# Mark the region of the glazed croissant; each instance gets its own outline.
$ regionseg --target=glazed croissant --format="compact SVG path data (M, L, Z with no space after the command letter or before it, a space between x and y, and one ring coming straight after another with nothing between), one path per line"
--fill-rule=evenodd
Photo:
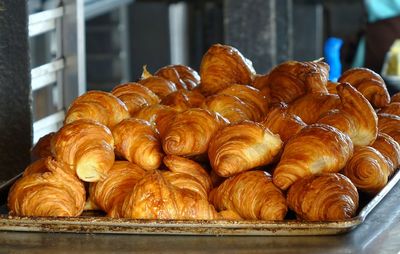
M384 113L391 114L395 115L400 116L400 102L391 102L391 103L384 107L379 110L379 113Z
M31 157L32 161L38 160L38 159L47 157L52 155L51 152L51 140L53 137L55 133L53 132L51 132L47 134L39 139L37 143L35 144L31 150Z
M352 140L354 145L359 146L371 145L375 141L377 134L377 116L371 105L363 95L350 85L346 83L344 83L337 86L338 94L341 100L341 105L339 109L331 111L318 120L318 123L322 123L330 125L337 128L343 132L349 135Z
M127 108L125 104L120 100L112 94L106 92L100 91L89 91L75 99L70 106L67 112L65 117L64 124L68 124L77 120L82 119L86 119L90 120L97 121L110 128L114 126L124 119L129 118L129 113Z
M303 128L307 125L297 116L288 112L288 106L282 102L277 105L268 113L266 118L260 123L267 128L273 133L279 134L281 140L285 143L292 137L296 134Z
M163 155L158 131L149 122L139 119L131 118L123 121L113 128L112 132L115 142L115 151L116 155L120 156L131 162L136 164L146 170L153 170L158 168L161 164Z
M353 144L349 136L335 128L324 124L314 124L305 127L296 135L289 140L285 145L281 159L274 171L273 176L273 181L276 186L283 190L287 189L296 181L301 178L311 175L327 172L339 172L344 166L353 153Z
M267 82L271 93L271 103L277 103L282 102L289 103L307 93L313 93L317 92L328 93L326 86L328 78L329 66L325 63L320 61L316 62L307 62L287 61L277 66L270 71Z
M156 76L150 76L150 77L140 80L138 83L148 88L149 89L158 96L161 100L170 94L176 91L177 91L177 89L176 85L172 82L164 78Z
M337 89L336 89L339 84L338 82L335 82L328 80L327 85L327 89L330 95L331 94L337 94Z
M249 171L240 173L227 179L218 187L212 190L210 194L210 202L215 206L218 211L234 211L243 219L255 220L259 219L264 220L282 220L284 219L288 209L286 203L285 197L281 190L276 187L273 183L270 175L263 171Z
M44 160L44 167L42 172L33 172L26 174L21 178L17 180L10 190L8 197L8 207L10 215L25 216L79 216L83 211L85 203L85 189L83 183L74 175L69 173L68 166L54 160L50 156Z
M169 65L164 67L163 67L156 72L154 75L159 76L171 81L176 84L176 85L179 89L192 90L200 85L200 77L198 73L193 69L187 66L181 65Z
M320 175L314 175L302 178L294 183L290 188L287 194L287 203L290 209L294 211L299 219L310 221L331 221L348 219L353 217L356 213L359 202L359 196L356 188L352 182L345 176L339 173L325 173Z
M394 140L393 138L388 135L384 133L378 133L377 139L375 141L371 146L377 150L384 156L386 160L389 164L391 169L391 174L395 172L400 165L400 147L399 143Z
M289 105L288 112L298 116L307 124L311 124L316 123L321 116L325 114L329 111L333 109L337 109L341 104L339 96L334 94L318 93L309 93L299 98L293 102Z
M392 137L394 140L400 144L400 116L398 116L390 114L383 113L379 113L378 116L378 128L380 132L385 133Z
M122 209L123 213L123 217L127 218L142 219L178 219L182 220L195 219L209 220L218 218L218 215L214 208L207 200L202 198L196 193L184 188L179 188L171 184L162 173L156 170L145 175L145 177L138 182L131 193L125 198Z
M191 108L195 108L200 107L203 103L205 99L205 98L202 94L197 91L192 91L180 90L178 91L170 94L162 100L161 104L167 105L179 111L183 111L188 109Z
M144 107L160 103L159 97L148 88L138 83L131 82L133 83L126 83L118 85L110 92L117 97L126 104L130 114L132 116L139 110Z
M155 104L155 105L148 106L141 109L134 114L134 118L141 119L147 121L152 125L156 125L158 121L171 114L176 114L177 110L168 106L159 104Z
M395 94L391 97L390 103L391 102L400 102L400 92L399 92Z
M256 167L265 165L273 161L275 157L279 152L282 146L282 142L279 136L274 134L269 130L260 124L248 121L246 121L235 125L227 126L219 130L214 136L209 144L208 155L213 170L219 175L224 177L228 177L238 173L252 169Z
M166 154L170 154L184 156L192 156L206 153L211 139L216 131L218 130L223 123L221 119L216 115L204 109L192 108L169 117L158 123L163 148Z
M105 126L97 122L86 120L78 120L66 125L65 125L56 133L51 142L51 150L57 161L63 162L70 166L71 170L76 173L81 180L88 182L94 182L98 181L107 174L108 170L112 167L115 158L114 153L114 140L110 130Z
M360 92L370 102L372 106L376 108L380 108L388 105L390 101L390 97L388 92L384 80L380 76L380 75L369 69L365 68L354 68L344 72L338 81L341 83L348 82Z
M224 94L228 95L235 96L245 103L251 110L252 114L252 120L257 122L261 121L268 111L268 102L266 98L262 95L258 89L245 85L234 84L218 92L218 94Z
M270 95L271 93L270 88L268 84L268 74L260 75L262 74L256 74L253 80L252 85L253 87L257 88L260 92L261 95L265 97L268 102L271 100Z
M107 213L111 218L122 218L122 207L125 197L131 192L138 181L144 177L145 171L135 164L125 161L116 161L106 176L103 180L91 184L89 190L90 195L89 195L91 202L95 203L98 207Z
M364 192L375 194L377 193L387 184L389 175L391 174L392 169L390 165L383 155L377 150L369 146L359 147L355 149L353 156L346 165L343 170L344 175L346 175L358 189Z
M227 87L234 84L239 84L248 85L252 83L255 72L251 62L247 59L235 48L230 46L218 44L213 44L203 56L200 67L201 85L201 89L202 93L208 96L214 94Z

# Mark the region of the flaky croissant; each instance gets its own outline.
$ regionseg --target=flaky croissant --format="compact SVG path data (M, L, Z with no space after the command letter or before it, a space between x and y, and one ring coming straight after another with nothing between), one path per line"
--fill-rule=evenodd
M139 119L131 118L123 121L117 125L111 130L115 141L115 151L116 155L120 156L131 162L136 164L146 170L153 170L158 168L161 164L163 155L158 131L149 122Z
M182 220L197 219L209 220L218 218L218 215L213 206L207 200L202 198L196 193L184 188L179 188L170 183L162 173L156 170L145 175L145 177L138 182L131 193L125 198L122 209L123 217L127 218L142 219L178 219Z
M399 92L395 94L391 97L390 103L391 102L400 102L400 92Z
M202 94L195 90L191 91L184 90L180 90L178 91L170 94L161 101L162 105L167 105L179 111L183 111L188 109L191 108L196 108L201 106L205 99L205 98Z
M123 201L127 195L131 192L138 181L144 177L146 171L135 164L125 161L116 161L104 179L90 185L89 192L89 197L91 201L113 218L122 218L122 209Z
M114 140L110 130L105 126L97 122L86 120L78 120L66 125L65 125L56 133L51 142L51 150L57 161L63 162L70 166L71 170L77 174L80 179L89 182L95 182L100 180L108 171L112 167L115 158L114 153Z
M31 157L32 161L38 160L38 159L47 157L52 155L51 152L51 140L53 137L55 133L53 132L51 132L47 134L39 139L37 143L35 144L31 150Z
M271 93L270 88L268 84L268 74L262 74L264 75L258 74L257 73L254 77L252 84L252 86L258 89L262 95L266 98L268 102L271 100L270 95Z
M326 173L319 175L314 175L302 178L295 182L290 188L287 194L287 203L290 209L294 211L299 219L310 221L329 221L349 219L355 215L359 204L359 196L356 188L352 182L345 176L339 173Z
M331 94L337 94L337 90L336 88L338 84L339 86L339 83L338 82L334 82L330 80L328 80L327 85L327 89L330 95Z
M255 74L255 71L251 62L247 59L235 48L230 46L218 44L213 44L203 56L200 67L201 85L201 89L202 93L208 96L213 94L231 85L236 84L250 85Z
M118 85L110 92L117 97L126 104L130 114L132 116L140 109L144 107L160 103L160 98L148 88L138 83L131 82L133 83L126 83Z
M390 114L383 113L379 113L378 116L378 128L380 132L385 133L392 137L394 140L400 144L400 116L398 116Z
M166 117L170 114L176 114L177 112L178 111L173 108L165 105L157 104L149 106L148 106L141 109L135 113L133 117L138 119L142 119L146 121L147 121L153 125L156 125L158 121L165 117Z
M389 175L391 174L392 169L390 165L384 156L377 150L369 146L359 147L356 148L352 157L345 166L343 170L344 175L346 175L358 189L364 192L375 194L377 193L387 184Z
M329 66L325 63L320 61L316 62L309 62L287 61L277 66L270 71L267 82L271 93L271 103L277 103L282 102L289 103L307 93L312 93L317 92L328 93L326 86L328 78Z
M269 129L272 133L279 134L281 140L285 143L292 137L296 134L303 128L307 125L297 116L288 112L288 107L284 102L275 105L273 109L269 112L265 118L261 123L264 126Z
M371 103L374 108L380 108L388 105L390 101L390 96L387 90L386 85L384 81L380 76L380 75L369 69L365 68L353 68L344 72L338 81L341 83L348 82L359 91Z
M211 139L216 131L218 130L223 123L223 120L215 114L203 109L197 108L194 108L181 112L164 119L158 123L163 148L166 154L170 154L182 156L192 156L206 153Z
M353 144L349 136L335 128L324 124L314 124L305 127L296 135L287 142L284 148L283 153L279 162L273 173L273 181L276 186L283 190L288 189L294 182L303 177L326 172L339 172L344 166L353 153Z
M268 111L268 102L266 98L261 94L259 90L250 86L244 85L234 84L218 92L218 94L224 94L228 95L235 96L245 103L251 109L252 113L252 120L258 122L262 120Z
M159 76L171 81L176 84L176 85L179 89L192 90L197 87L200 83L200 77L198 73L193 69L188 66L182 65L169 65L164 67L163 67L156 71L155 76Z
M67 112L65 117L64 124L68 124L77 120L82 119L86 119L100 122L110 128L114 126L124 119L128 118L129 114L127 106L119 99L113 95L113 94L101 91L89 91L75 99L70 106Z
M378 132L377 123L377 116L371 105L364 96L353 87L347 83L343 83L337 86L338 94L341 100L341 104L339 109L329 112L323 116L318 121L318 123L322 123L330 125L337 128L343 132L349 135L352 140L354 145L359 146L371 145L375 140Z
M227 179L218 187L212 190L210 194L210 202L215 206L218 211L222 211L226 210L235 212L243 219L255 220L259 219L264 220L283 220L288 210L286 203L285 197L280 189L279 189L273 184L271 176L267 173L263 171L249 171L240 173Z
M391 102L391 103L384 107L379 110L379 113L384 113L391 114L395 115L400 116L400 102Z
M149 77L138 81L138 83L148 88L160 98L161 100L170 94L176 91L177 91L177 89L176 85L172 82L164 78L156 76L151 76Z
M399 143L394 140L393 138L388 135L384 133L378 133L377 139L375 141L371 146L377 150L383 155L390 165L391 170L391 174L395 172L400 165L400 147Z
M265 165L273 161L275 157L279 152L282 146L282 142L279 136L274 134L262 125L258 123L247 121L234 125L223 127L216 133L209 144L208 155L213 170L219 175L224 177L228 177L238 173L252 169L259 166Z
M10 190L8 197L8 207L10 215L27 216L79 216L83 211L85 203L85 189L83 183L74 175L69 173L68 166L54 160L49 156L44 163L45 167L42 172L30 173L17 180Z
M321 116L331 110L339 107L341 103L339 96L334 94L318 93L309 93L299 98L291 103L288 108L288 112L298 116L307 124L311 124L316 123Z

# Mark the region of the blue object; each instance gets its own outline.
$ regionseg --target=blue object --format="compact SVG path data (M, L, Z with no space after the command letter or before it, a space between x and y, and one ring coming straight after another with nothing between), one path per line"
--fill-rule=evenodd
M325 43L324 48L324 56L326 61L329 65L330 66L329 79L332 81L336 82L340 76L341 75L342 67L340 59L340 50L343 43L343 40L339 38L333 37L329 37Z

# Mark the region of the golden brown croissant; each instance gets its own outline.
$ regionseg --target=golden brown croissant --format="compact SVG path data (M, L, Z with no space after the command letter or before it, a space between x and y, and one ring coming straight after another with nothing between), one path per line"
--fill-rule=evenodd
M31 175L37 173L43 173L48 171L47 162L47 160L52 156L47 156L38 159L26 167L23 173L23 176ZM70 171L71 174L75 173L71 171Z
M279 152L282 146L282 142L279 136L274 134L262 125L261 124L247 121L235 125L227 126L218 131L210 141L208 153L210 163L214 171L219 175L224 177L228 177L238 173L252 169L259 166L265 165L271 162Z
M179 90L179 91L172 93L163 99L161 103L165 105L167 105L179 111L183 111L188 109L191 108L196 108L201 106L205 99L205 98L202 94L197 91L192 90L194 91Z
M262 74L256 74L253 80L252 85L254 87L258 89L262 95L266 98L269 103L270 100L270 92L271 94L270 88L268 84L268 74L260 75Z
M290 188L287 194L287 203L290 209L294 211L299 219L310 221L329 221L349 219L355 215L359 204L359 196L356 188L352 182L345 176L339 173L326 173L319 175L315 175L302 178L294 183Z
M89 91L75 99L70 106L65 116L64 125L80 119L85 119L97 121L105 125L110 128L114 126L124 119L129 118L129 113L126 105L119 99L112 94L106 92L100 91Z
M339 96L334 94L316 93L309 93L299 98L293 102L289 105L288 112L298 116L307 124L311 124L316 123L321 116L331 110L338 108L341 103Z
M399 92L395 94L391 97L390 103L391 102L400 102L400 92Z
M379 110L379 113L384 113L391 114L395 115L400 116L400 102L391 102L391 103L384 107Z
M141 109L134 114L134 118L141 119L147 121L153 125L156 125L158 121L165 117L166 117L170 114L176 114L177 110L171 107L164 105L159 104L155 104L155 105L148 106Z
M164 78L156 76L150 76L150 77L140 80L138 83L148 88L160 98L161 100L170 94L176 91L177 91L177 89L176 85L172 82Z
M74 175L69 173L68 166L54 160L49 156L45 162L45 171L28 174L17 180L10 190L8 197L8 207L10 215L27 216L79 216L83 211L85 203L85 189L83 183Z
M77 174L80 179L87 182L95 182L100 180L108 171L112 167L115 158L114 153L114 140L111 131L105 126L97 122L86 120L79 120L63 126L54 136L51 143L51 150L57 161L63 162L70 166L71 170Z
M252 120L258 122L262 120L268 111L268 102L266 98L261 94L259 90L250 86L244 85L234 84L218 92L220 94L224 94L228 95L235 96L245 103L249 107L250 107L253 113Z
M53 137L55 133L53 132L51 132L47 134L39 139L37 143L35 144L31 150L31 157L32 161L38 160L38 159L47 157L52 155L51 152L51 140Z
M208 220L218 218L215 208L206 200L202 198L196 193L187 189L176 187L169 182L162 173L156 170L145 175L145 177L138 182L131 193L125 198L122 209L123 217L127 218L142 219L178 219L182 220L193 219L204 219Z
M279 163L275 169L273 175L274 184L284 191L297 180L310 175L328 172L339 172L344 166L353 153L353 145L350 137L335 128L324 124L314 124L305 127L296 135L289 140L285 146Z
M107 212L108 216L115 218L122 218L122 207L123 201L128 194L133 191L135 184L144 177L145 171L137 165L126 161L116 161L104 179L98 182L91 184L89 190L90 196L90 200L94 203L101 209L106 212Z
M328 93L326 86L328 78L329 66L325 63L320 61L318 62L307 62L287 61L273 68L268 75L268 81L267 81L271 94L271 103L277 103L281 102L290 103L304 94L317 92Z
M341 105L339 109L329 112L320 119L319 118L318 123L324 123L335 127L349 135L352 140L354 145L359 146L371 145L375 141L377 134L377 116L371 105L364 96L353 87L347 83L344 83L337 86L338 94L341 100Z
M327 82L327 89L330 95L331 94L337 94L337 90L336 88L338 84L339 86L339 83L338 82L334 82L329 80Z
M380 76L380 75L369 69L365 68L352 68L352 69L345 71L339 79L338 81L341 83L348 82L360 92L370 102L373 107L378 108L383 107L389 104L390 100L390 96L387 90L386 85L384 81Z
M211 139L214 134L220 127L223 123L221 118L217 115L204 109L193 108L169 117L158 123L163 148L166 154L170 154L184 156L192 156L206 153Z
M369 193L374 194L378 193L388 182L388 178L391 173L392 169L390 165L383 155L379 151L374 148L369 146L359 147L355 149L353 156L348 162L344 168L343 172L352 182L359 190Z
M139 119L131 118L123 121L113 128L112 132L115 142L115 151L116 155L120 156L131 162L136 164L146 170L153 170L158 168L161 164L163 155L158 131L149 122Z
M226 119L232 124L235 124L245 120L253 120L254 122L252 109L246 104L235 96L228 95L224 94L215 94L217 95L208 96L204 102L202 107L211 111L219 114Z
M379 113L378 116L378 128L380 132L385 133L392 137L394 140L400 144L400 116L398 116L390 114L383 113Z
M212 190L210 194L210 202L215 206L218 211L230 210L236 212L241 218L253 220L259 219L264 220L283 220L288 210L286 203L285 197L280 189L273 184L271 176L267 173L263 171L249 171L240 173L225 180L219 187Z
M377 150L383 155L390 165L391 171L391 175L395 171L396 171L400 164L400 147L399 143L394 140L393 138L388 135L384 133L378 133L377 139L375 141L371 146Z
M162 77L175 83L178 88L181 89L192 90L197 87L200 83L200 77L198 73L193 69L187 66L181 65L169 65L164 67L163 67L156 72L155 75L158 76Z
M272 133L279 134L281 140L285 143L293 136L299 132L299 131L307 125L297 116L288 112L288 106L282 102L277 105L268 113L266 117L261 123L264 126L269 129Z
M204 55L202 59L200 68L201 86L202 93L206 95L211 95L231 85L236 84L250 85L255 74L255 71L251 62L247 59L235 48L230 46L218 44L213 44Z
M131 82L133 83L126 83L118 85L114 87L111 93L117 97L126 104L130 114L132 116L140 109L144 107L160 103L160 100L158 96L148 88L138 83Z

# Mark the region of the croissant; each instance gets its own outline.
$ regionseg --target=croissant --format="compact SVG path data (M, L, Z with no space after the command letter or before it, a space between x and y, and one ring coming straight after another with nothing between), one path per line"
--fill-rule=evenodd
M8 207L10 215L25 216L79 216L83 211L85 203L85 189L83 183L75 176L69 173L67 166L48 157L44 163L45 166L42 172L38 172L24 175L23 177L17 180L11 188L8 197Z
M264 126L269 129L272 133L279 134L281 140L285 143L292 137L296 134L303 128L307 125L297 116L288 112L288 106L282 102L277 105L270 111L266 117L261 123Z
M321 116L325 114L329 111L333 109L337 109L341 104L339 96L335 94L315 93L311 93L303 96L299 98L293 102L289 105L288 112L298 116L307 124L311 124L316 123Z
M156 76L150 76L150 77L140 80L138 83L148 88L149 89L158 96L161 100L170 94L176 91L177 91L177 89L176 85L172 82L164 78Z
M179 111L183 111L192 108L200 107L206 98L200 93L196 91L192 91L180 90L172 93L163 99L161 103L172 107Z
M395 115L400 116L400 102L391 102L391 103L384 107L379 110L379 113L384 113L391 114Z
M334 82L329 80L327 82L327 89L330 95L331 94L337 94L337 90L336 88L338 84L339 86L339 83L338 82Z
M398 116L390 114L383 113L379 113L378 116L378 128L380 132L385 133L392 137L394 140L400 144L400 116Z
M350 85L346 83L344 83L337 86L338 94L341 100L341 105L339 109L330 112L318 120L318 123L322 123L330 125L337 128L343 132L349 135L352 140L354 145L359 146L363 146L372 144L376 138L377 134L377 116L371 105L362 94Z
M296 135L289 140L285 146L280 160L273 174L273 183L281 189L285 190L297 180L310 175L328 172L338 172L344 167L346 163L351 157L353 153L353 145L350 137L335 128L324 124L314 124L305 127Z
M271 103L277 103L282 102L289 103L307 93L313 93L317 92L328 93L326 86L328 78L329 66L325 63L320 61L318 62L307 62L287 61L277 66L270 71L267 82L271 92Z
M207 97L202 106L204 108L217 113L226 119L232 124L235 124L245 120L253 120L253 113L251 108L241 100L235 96L228 95L224 94L218 94Z
M268 84L268 74L260 75L262 74L256 74L251 85L256 88L260 91L260 94L266 98L268 102L271 100L270 95L271 93L270 88Z
M236 212L241 218L253 220L259 219L264 220L283 220L288 210L285 197L280 189L279 189L273 184L271 176L267 173L263 171L250 171L240 173L225 180L219 187L212 190L210 194L210 202L216 207L217 211L222 211L226 210Z
M339 173L323 173L325 174L308 176L300 179L291 186L287 194L287 203L290 209L294 211L299 219L310 221L331 221L348 219L353 217L356 213L359 202L359 196L356 188L352 182L345 176Z
M133 191L135 184L144 177L145 171L135 164L125 161L116 161L106 176L103 180L91 184L89 190L91 202L95 203L98 207L107 213L112 218L122 218L122 207L123 201L128 194Z
M163 67L156 72L155 75L158 76L162 77L175 83L178 88L181 89L192 90L200 85L200 77L198 73L190 67L182 65L169 65L164 67Z
M390 96L387 90L386 85L384 81L380 76L380 75L369 69L365 68L352 68L352 69L345 71L339 79L338 81L341 83L348 82L360 92L370 102L372 106L376 108L380 108L388 105L390 101Z
M101 91L89 91L75 99L70 106L67 112L65 117L64 124L68 124L74 121L81 119L86 119L100 122L110 128L111 128L124 119L128 118L129 114L128 110L126 106L123 102L113 95L109 93Z
M31 175L33 174L40 173L44 173L48 171L47 161L51 155L48 156L40 158L28 165L25 169L23 173L23 176ZM74 172L69 172L72 173Z
M230 46L218 44L213 44L203 56L200 67L201 85L201 89L202 93L208 96L214 94L223 89L233 84L240 84L247 85L252 83L255 72L251 62L247 59L235 48Z
M179 113L163 120L158 123L163 148L166 154L170 154L184 156L190 156L199 155L207 152L210 140L214 134L220 127L223 123L221 119L216 115L204 109L194 108Z
M271 162L279 152L282 146L282 142L278 135L276 135L262 125L254 122L245 121L239 124L224 127L215 134L210 143L208 153L210 163L214 171L219 175L224 177L228 177L243 171L249 170L259 166L265 165Z
M389 164L391 169L391 174L399 167L400 163L400 147L399 143L394 140L393 138L388 135L384 133L378 133L377 139L375 141L371 146L377 150L384 156L386 160Z
M120 156L131 162L136 164L146 170L153 170L158 168L161 164L163 155L159 139L159 135L157 131L150 123L140 119L131 118L123 121L113 128L112 132L115 142L115 151L116 155Z
M123 217L127 218L142 219L178 219L182 220L195 219L209 220L218 218L218 215L214 208L207 200L202 198L196 193L187 189L182 189L175 186L170 183L160 171L156 170L148 174L136 184L132 192L125 198L122 209Z
M218 92L219 94L223 94L235 96L238 98L250 107L253 113L252 119L257 122L261 121L268 111L268 103L267 99L263 96L259 90L250 86L234 84Z
M95 182L100 180L108 171L112 166L114 162L114 140L111 131L105 126L97 122L86 120L78 120L69 124L65 125L56 133L51 142L51 150L57 161L63 162L70 166L71 170L76 173L81 180L88 182Z
M51 132L40 138L31 150L31 157L32 161L38 160L38 159L47 157L52 155L51 152L51 148L50 143L51 145L51 140L53 137L55 133L53 132Z
M390 165L383 155L379 151L374 148L367 146L363 147L359 147L355 149L353 157L350 159L344 168L343 172L352 182L358 189L364 192L375 194L377 193L387 184L389 175L391 174L392 169Z
M126 83L118 85L110 92L117 97L126 104L127 107L131 116L135 113L140 109L144 107L160 103L159 97L148 88L138 83L131 82L133 83Z
M390 103L391 102L400 102L400 92L399 92L395 94L391 97Z
M173 108L165 105L158 104L148 106L141 109L135 113L133 117L135 118L144 120L149 122L151 124L156 126L157 122L166 117L170 114L176 114L177 112L178 111Z

